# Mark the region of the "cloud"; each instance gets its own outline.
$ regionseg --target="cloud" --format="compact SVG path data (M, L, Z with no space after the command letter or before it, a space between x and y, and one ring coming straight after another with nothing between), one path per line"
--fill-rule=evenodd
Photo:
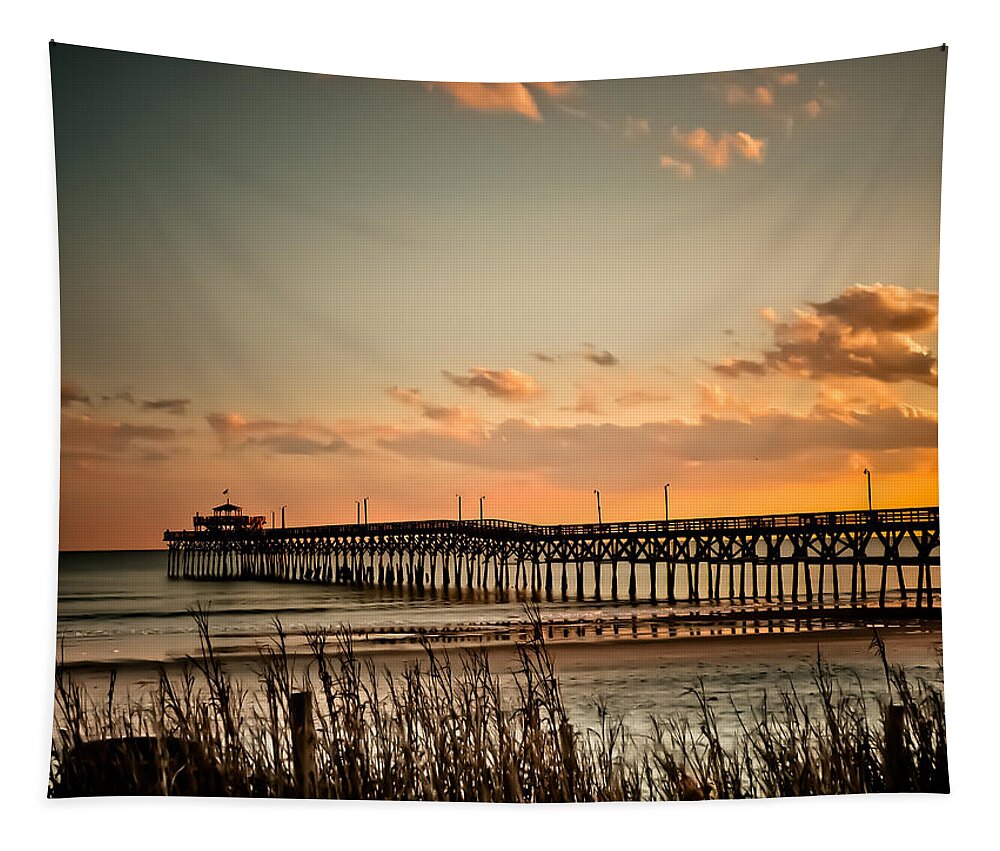
M328 441L322 441L300 435L290 434L277 434L268 436L247 438L244 445L254 447L260 447L274 454L291 455L311 455L341 451L349 448L347 442L339 438Z
M560 82L507 83L453 82L435 82L426 84L429 89L440 89L446 92L460 105L471 110L489 112L507 112L521 115L534 121L542 121L542 115L531 89L542 92L553 98L561 98L577 90L577 84Z
M615 402L624 407L630 407L663 402L671 401L672 397L669 394L642 390L632 390L616 397Z
M685 148L698 156L712 168L725 169L733 158L739 157L746 161L759 163L763 162L766 148L766 140L756 139L748 133L741 131L735 133L725 132L715 137L705 128L697 128L686 134L675 127L673 131L673 138Z
M621 137L626 140L634 140L651 134L651 125L649 120L645 118L636 118L628 115L622 125L620 133Z
M914 408L889 406L847 415L818 410L804 416L771 411L740 419L708 414L695 421L649 422L641 425L583 424L572 426L541 426L519 419L509 419L473 441L424 430L381 441L387 449L408 457L427 458L500 471L541 473L560 485L574 487L615 478L635 489L656 482L668 468L674 469L682 462L726 464L745 461L795 462L812 455L888 452L913 449L932 450L937 447L937 418Z
M236 413L211 413L205 416L207 422L225 449L259 448L273 454L290 455L311 455L353 450L349 444L333 430L321 424L306 420L288 422L266 419L248 420Z
M803 109L808 116L813 119L817 118L822 113L823 109L821 102L816 98L812 98L804 104Z
M458 406L444 406L431 403L426 400L418 389L393 386L387 390L390 397L402 404L418 409L425 418L449 426L456 426L477 427L481 426L481 420L474 410Z
M609 351L605 350L601 351L589 343L584 343L582 357L586 360L597 365L605 367L615 366L620 363L619 359Z
M150 452L161 452L175 440L177 433L173 428L100 419L87 415L67 415L63 419L61 433L61 443L64 458L75 461L103 461L129 458L142 460Z
M846 289L839 295L825 302L811 304L819 315L836 317L856 331L869 330L876 332L886 331L900 333L931 330L937 326L939 297L937 293L917 290L910 290L897 286L877 283L872 285L855 285Z
M541 392L540 384L533 377L512 369L495 370L479 367L469 368L467 375L456 375L444 370L443 375L455 385L464 389L474 390L479 389L491 396L509 400L520 401L538 397Z
M541 91L554 98L560 98L576 92L579 88L578 82L533 82L528 84L536 88Z
M793 319L783 322L771 308L761 311L762 317L771 324L775 347L764 352L762 361L729 360L712 368L717 372L730 377L761 374L768 369L812 379L835 377L860 377L888 383L910 380L931 386L938 385L937 360L927 347L913 339L912 333L932 331L937 326L938 298L936 293L878 284L851 286L829 301L811 304L814 312L796 311Z
M559 359L559 355L552 355L542 352L532 352L531 357L540 362L549 364L557 362Z
M784 87L794 85L799 82L799 76L797 72L793 71L775 71L775 82L780 86Z
M602 413L597 395L592 389L581 388L576 402L573 406L563 409L568 411L590 415L598 415Z
M102 402L114 402L121 401L134 406L136 403L135 399L131 392L127 391L120 391L120 392L102 396L101 398Z
M61 406L66 407L75 403L89 405L91 400L74 382L64 380L61 384Z
M713 366L713 370L718 373L728 377L737 377L744 374L759 376L765 374L767 370L764 364L745 359L730 358L722 363Z
M774 105L774 97L770 88L764 85L759 85L748 87L738 83L731 83L726 85L723 95L727 106L747 106L770 107Z
M161 411L175 415L185 415L190 404L191 399L184 399L175 398L171 399L151 400L143 401L141 406L143 410L156 411Z
M678 160L668 155L661 155L660 160L660 164L661 168L672 171L678 176L684 178L688 178L692 176L693 172L693 167L690 163Z

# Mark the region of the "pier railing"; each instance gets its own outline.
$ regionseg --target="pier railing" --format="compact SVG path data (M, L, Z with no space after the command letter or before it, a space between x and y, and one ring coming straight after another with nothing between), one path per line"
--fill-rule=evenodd
M541 539L568 537L602 537L638 534L662 534L698 532L833 528L868 526L889 527L905 524L938 523L939 507L918 507L864 511L845 511L714 517L630 522L541 525L500 519L462 520L443 519L378 523L334 524L265 529L237 529L233 534L282 540L295 538L364 537L453 533L476 537L491 533L507 533ZM220 533L213 531L168 531L164 532L164 541L187 540Z

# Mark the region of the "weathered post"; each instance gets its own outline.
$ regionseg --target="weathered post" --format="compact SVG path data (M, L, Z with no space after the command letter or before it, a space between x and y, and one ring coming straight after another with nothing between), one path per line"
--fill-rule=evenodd
M302 798L315 798L317 790L315 756L315 746L316 738L312 714L312 692L294 692L289 699L289 712L291 723L293 767L293 775L296 796Z
M885 762L884 767L887 792L900 792L907 791L909 785L907 765L904 746L904 724L905 720L903 707L892 704L886 706L884 726L885 738Z

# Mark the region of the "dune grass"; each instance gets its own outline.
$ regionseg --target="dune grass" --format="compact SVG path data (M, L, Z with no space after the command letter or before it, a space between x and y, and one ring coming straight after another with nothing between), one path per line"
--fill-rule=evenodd
M878 634L872 644L886 668L886 694L872 706L859 687L845 687L818 656L812 674L820 698L807 701L790 688L739 710L736 735L722 736L712 698L700 682L691 685L699 710L690 718L653 718L651 735L634 735L600 706L596 728L579 731L568 719L537 611L529 611L533 636L518 644L514 674L502 676L492 669L487 651L472 651L453 661L425 643L421 661L394 675L357 656L348 632L309 634L307 661L289 654L284 631L276 621L274 638L259 651L257 690L242 689L227 672L213 645L206 613L195 613L202 651L181 674L172 676L161 670L157 686L142 696L117 699L113 672L105 705L95 703L61 663L56 673L56 718L51 755L50 796L141 794L456 801L551 802L741 798L896 791L949 791L943 695L939 689L890 665ZM289 706L296 692L310 691L316 708L309 767L315 767L315 780L304 787L296 768Z

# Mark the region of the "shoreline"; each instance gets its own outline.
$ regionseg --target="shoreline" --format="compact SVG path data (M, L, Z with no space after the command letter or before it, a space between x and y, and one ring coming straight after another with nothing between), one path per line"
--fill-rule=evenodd
M789 617L787 612L780 618L652 617L600 622L573 619L543 624L543 636L554 657L575 660L612 656L639 658L650 655L679 661L717 657L720 653L751 657L772 655L778 649L796 649L808 644L831 649L870 643L875 627L889 646L923 646L942 644L941 618L867 617L865 623L837 621L816 624L817 618ZM461 629L361 631L350 633L353 649L358 658L393 663L426 658L428 650L440 655L485 651L491 656L515 657L517 643L530 637L531 628L525 623ZM129 658L110 660L68 660L61 665L67 671L84 673L177 670L199 656L196 651L163 659ZM247 668L260 659L259 648L269 646L274 633L259 635L214 635L213 644L216 655L228 665ZM288 657L300 661L312 658L303 633L286 634ZM331 655L337 653L336 634L331 634L327 649ZM811 621L802 629L800 621Z

